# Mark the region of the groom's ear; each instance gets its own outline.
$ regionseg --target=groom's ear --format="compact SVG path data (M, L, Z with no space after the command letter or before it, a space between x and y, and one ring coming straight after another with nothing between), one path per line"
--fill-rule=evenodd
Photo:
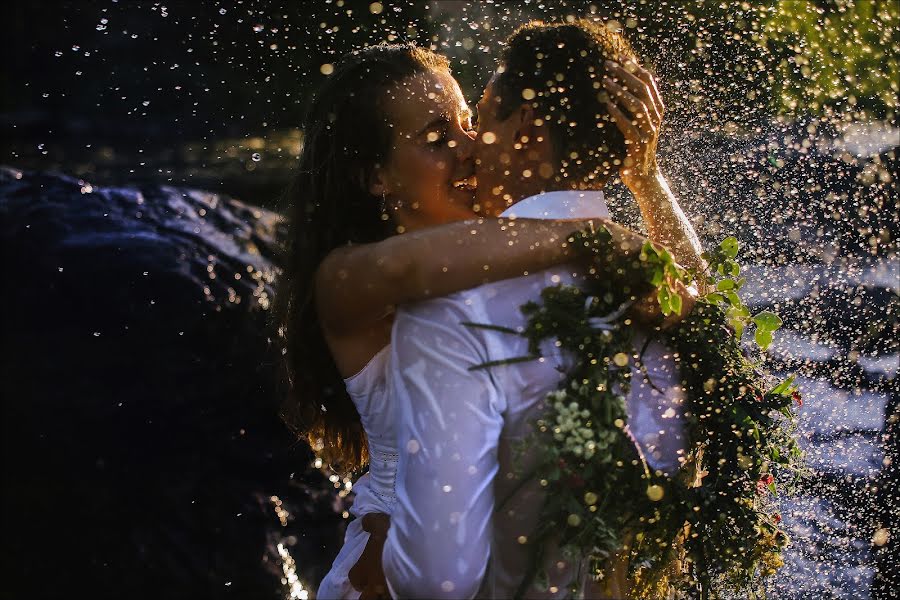
M534 122L535 116L534 107L530 104L522 104L516 114L518 121L516 129L514 143L520 143L524 146L528 143L521 141L525 138L530 141L534 139L534 131L536 127Z

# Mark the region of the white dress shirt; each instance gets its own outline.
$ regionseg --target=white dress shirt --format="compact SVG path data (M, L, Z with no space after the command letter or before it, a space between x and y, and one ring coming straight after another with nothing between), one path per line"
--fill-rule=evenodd
M384 572L393 597L439 598L512 597L526 574L532 549L525 542L537 523L544 493L534 480L519 487L523 464L514 460L513 444L530 434L533 421L543 412L545 395L559 387L570 361L551 343L544 344L541 359L469 371L470 367L494 360L528 355L527 342L522 336L465 326L464 322L500 325L521 330L526 323L519 307L538 298L542 288L559 284L577 284L581 276L578 267L569 265L486 285L445 297L400 307L393 326L389 388L397 413L397 444L400 455L394 512L383 555ZM651 467L673 474L684 451L683 395L672 354L658 342L650 342L642 358L654 388L635 367L628 401L629 427ZM602 193L566 191L535 195L514 205L503 215L527 218L580 218L607 217L608 213ZM527 597L561 597L572 576L572 566L550 555L551 584L559 586L557 594L528 591ZM640 350L646 337L635 331L635 347Z

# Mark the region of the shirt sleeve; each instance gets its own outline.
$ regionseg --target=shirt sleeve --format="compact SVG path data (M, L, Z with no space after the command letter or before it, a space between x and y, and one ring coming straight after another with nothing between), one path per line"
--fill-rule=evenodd
M383 569L393 597L472 598L478 592L490 558L494 504L493 480L498 468L498 443L503 424L504 400L489 369L469 370L489 359L481 333L461 323L473 319L471 309L457 296L432 300L399 310L394 321L390 389L397 403L398 443L400 455L397 485L397 500L383 554Z

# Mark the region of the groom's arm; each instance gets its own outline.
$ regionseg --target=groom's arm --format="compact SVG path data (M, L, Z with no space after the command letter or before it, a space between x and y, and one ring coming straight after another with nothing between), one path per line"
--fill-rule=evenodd
M399 311L394 323L390 390L398 402L398 442L400 461L397 484L397 501L383 554L384 575L394 597L471 598L478 592L490 554L494 505L493 480L498 467L497 448L502 425L503 399L488 370L468 370L488 358L483 344L477 334L460 322L473 319L457 296L425 302Z

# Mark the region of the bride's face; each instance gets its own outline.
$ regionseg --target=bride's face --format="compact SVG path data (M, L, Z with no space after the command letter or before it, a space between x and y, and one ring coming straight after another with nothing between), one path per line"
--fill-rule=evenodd
M432 71L413 76L394 86L385 93L382 102L392 129L392 145L387 163L376 169L370 189L375 196L383 196L395 222L405 231L474 217L474 163L472 154L475 132L472 123L472 114L455 79L447 71Z

